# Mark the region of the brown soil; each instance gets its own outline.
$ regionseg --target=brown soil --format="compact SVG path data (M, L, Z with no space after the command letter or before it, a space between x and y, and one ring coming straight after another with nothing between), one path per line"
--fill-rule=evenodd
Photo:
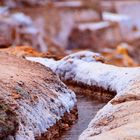
M106 90L101 87L94 86L90 86L82 83L78 83L70 81L67 81L65 82L67 86L70 86L68 87L74 91L74 92L78 94L87 95L91 97L96 100L98 100L102 102L106 102L106 103L112 99L116 94L116 92L114 91Z

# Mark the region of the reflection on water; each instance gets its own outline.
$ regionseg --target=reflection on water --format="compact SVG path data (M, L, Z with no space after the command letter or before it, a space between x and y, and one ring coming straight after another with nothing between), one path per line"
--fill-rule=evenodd
M78 110L79 117L77 121L71 128L71 129L65 132L60 139L61 140L78 140L79 135L87 128L89 123L94 117L99 109L101 109L105 104L106 103L101 103L97 101L95 101L91 99L89 98L91 97L86 97L82 95L77 95L78 103L77 102Z

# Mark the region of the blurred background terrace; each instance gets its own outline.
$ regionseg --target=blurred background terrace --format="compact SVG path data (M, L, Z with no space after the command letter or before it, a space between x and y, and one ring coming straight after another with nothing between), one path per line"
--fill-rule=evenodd
M114 63L114 61L120 62L121 61L128 61L131 59L133 63L139 65L140 61L140 18L140 0L39 0L1 0L0 5L0 47L2 48L6 47L23 46L30 46L39 51L45 53L49 52L50 54L55 55L62 57L70 53L80 50L91 50L96 52L100 52L108 58L108 63ZM125 66L129 66L129 64L125 64Z

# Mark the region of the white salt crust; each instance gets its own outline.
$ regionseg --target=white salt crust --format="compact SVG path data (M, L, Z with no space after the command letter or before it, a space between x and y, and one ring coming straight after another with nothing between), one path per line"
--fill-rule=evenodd
M96 53L94 53L87 51L81 51L83 52L76 53L66 57L59 61L56 61L52 59L41 58L33 57L27 57L26 59L37 62L49 67L63 80L71 80L71 79L76 82L81 82L90 86L96 86L111 90L112 91L116 91L117 95L116 97L123 95L134 94L135 92L135 95L139 95L139 92L137 87L135 84L139 81L140 73L140 67L132 68L121 67L117 67L112 65L104 64L100 62L97 62L95 58L96 56L100 57L100 55Z
M49 60L51 59L37 58L30 57L26 58L29 60L38 62L44 65L49 67L63 80L71 80L78 83L79 82L90 86L94 86L101 87L105 89L109 89L110 91L114 91L116 92L116 96L104 107L99 111L95 117L91 122L88 127L88 129L84 131L82 135L80 136L79 140L95 140L91 138L94 135L99 135L101 130L95 128L96 125L102 118L111 116L111 114L118 111L118 109L113 102L119 103L122 99L125 99L126 103L128 99L128 101L139 100L140 98L140 89L139 85L140 81L140 67L131 68L127 67L128 68L114 66L112 65L104 64L95 60L95 56L100 54L91 53L93 52L84 51L83 52L77 53L70 55L59 61ZM109 128L106 128L104 131Z
M66 89L61 87L60 91L59 92L55 86L48 85L49 88L50 86L49 90L51 90L55 96L52 96L53 102L52 101L48 101L50 100L49 97L45 97L45 95L39 95L38 97L38 101L36 105L34 107L29 105L29 104L24 101L20 101L20 106L19 113L22 118L20 119L24 120L24 123L26 124L21 123L19 127L19 130L14 138L16 139L14 140L35 140L35 137L47 132L47 129L56 124L56 122L60 120L63 117L64 113L69 112L75 105L76 101L76 97L74 93L66 88Z

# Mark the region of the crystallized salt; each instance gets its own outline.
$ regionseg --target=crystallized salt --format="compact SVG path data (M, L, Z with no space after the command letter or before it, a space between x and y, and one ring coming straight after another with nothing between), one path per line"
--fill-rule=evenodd
M52 60L53 59L39 58L29 57L27 58L28 60L38 62L42 64L51 68L61 79L65 81L67 80L71 80L78 83L82 83L86 85L93 86L101 87L105 89L109 89L110 91L114 91L118 94L109 102L108 102L106 106L99 111L95 117L91 122L88 127L80 137L80 140L83 140L90 139L90 137L101 133L101 129L103 131L110 128L105 127L101 128L96 127L96 123L98 125L100 120L107 118L113 117L112 114L119 111L119 108L115 106L112 102L113 101L121 100L123 97L125 100L130 99L127 101L130 101L132 96L135 99L140 99L140 95L139 86L137 83L140 83L140 67L130 68L113 66L113 65L104 64L96 60L97 55L99 58L99 54L94 53L86 51L82 52L76 53L68 56L58 61ZM66 102L67 104L67 100L65 100Z
M87 51L83 51L78 53L77 53L67 56L61 60L57 61L50 59L43 58L27 57L27 59L33 61L38 62L42 64L51 68L61 79L66 80L72 80L78 83L79 82L90 85L91 86L96 86L111 90L111 91L115 91L117 92L117 96L122 95L128 94L128 90L130 95L130 87L134 85L138 80L140 76L140 67L132 68L116 67L116 66L104 64L100 62L96 61L96 59L94 58L101 56L97 53L95 53ZM135 94L139 94L138 90ZM132 91L135 89L131 90Z

